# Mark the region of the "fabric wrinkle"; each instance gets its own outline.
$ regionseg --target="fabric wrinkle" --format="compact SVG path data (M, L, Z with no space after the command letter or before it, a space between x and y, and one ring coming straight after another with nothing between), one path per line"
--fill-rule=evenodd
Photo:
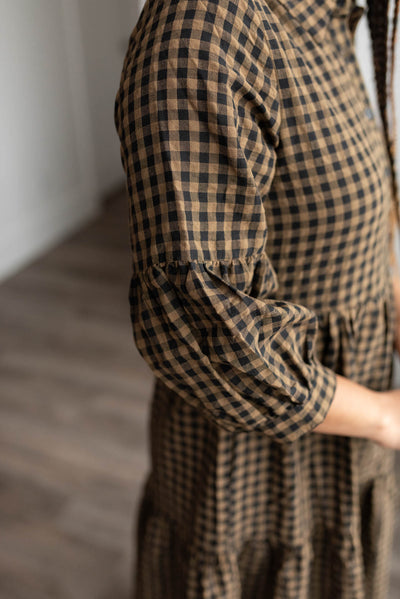
M150 424L151 469L143 490L138 517L135 599L384 599L387 588L392 523L396 500L393 451L366 439L314 433L314 429L325 417L334 398L338 373L379 392L392 388L395 311L388 259L390 191L389 164L381 129L375 119L355 53L353 32L363 15L352 0L291 0L245 1L147 0L131 37L116 99L115 122L121 141L121 156L127 179L132 269L129 298L133 334L138 350L155 375Z

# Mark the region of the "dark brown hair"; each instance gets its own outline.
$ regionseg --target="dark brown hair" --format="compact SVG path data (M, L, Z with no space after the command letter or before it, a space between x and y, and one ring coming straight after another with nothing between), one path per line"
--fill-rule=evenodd
M375 81L378 104L383 127L384 136L390 161L392 189L392 206L390 235L391 251L391 262L394 267L396 260L393 248L393 241L396 225L400 225L400 206L398 192L398 182L396 170L396 125L393 89L395 50L398 17L400 0L394 0L393 14L390 20L391 0L367 0L367 20L370 33L373 58ZM391 33L390 46L388 46L389 28L391 24Z

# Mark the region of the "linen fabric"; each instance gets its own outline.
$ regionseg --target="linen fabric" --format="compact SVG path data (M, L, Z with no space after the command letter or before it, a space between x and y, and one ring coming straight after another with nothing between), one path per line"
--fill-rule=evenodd
M132 273L129 290L132 330L138 350L155 375L149 426L151 464L138 509L134 599L384 599L388 584L395 498L394 452L368 440L312 432L325 417L335 394L337 372L377 391L391 388L393 371L394 303L389 256L390 169L381 126L376 120L355 53L354 33L364 11L351 0L147 0L131 34L115 103L115 122L121 143L121 159L127 178Z

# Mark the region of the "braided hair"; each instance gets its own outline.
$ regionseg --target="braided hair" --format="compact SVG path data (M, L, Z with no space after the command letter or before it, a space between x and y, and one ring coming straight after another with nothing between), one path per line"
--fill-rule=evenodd
M378 105L383 127L384 138L386 143L390 163L391 173L392 197L393 202L391 215L390 232L391 264L395 266L396 260L393 248L393 242L396 226L400 224L400 207L395 154L396 132L395 109L394 105L393 88L396 34L400 0L394 0L394 7L392 17L389 23L389 16L391 4L391 0L367 0L367 20L370 34ZM390 48L388 48L389 25L392 25Z

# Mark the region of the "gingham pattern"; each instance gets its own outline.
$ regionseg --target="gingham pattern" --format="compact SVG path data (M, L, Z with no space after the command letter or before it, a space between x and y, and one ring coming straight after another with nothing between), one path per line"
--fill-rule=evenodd
M391 386L394 312L388 248L390 196L389 166L381 129L374 117L354 51L353 34L361 13L351 0L243 1L148 0L132 33L115 103L115 121L121 142L121 156L127 179L133 272L129 292L133 333L138 349L156 375L151 422L152 471L143 494L139 517L135 599L177 598L380 599L385 596L394 489L393 452L366 440L314 434L311 430L324 419L333 397L338 372L379 391Z

